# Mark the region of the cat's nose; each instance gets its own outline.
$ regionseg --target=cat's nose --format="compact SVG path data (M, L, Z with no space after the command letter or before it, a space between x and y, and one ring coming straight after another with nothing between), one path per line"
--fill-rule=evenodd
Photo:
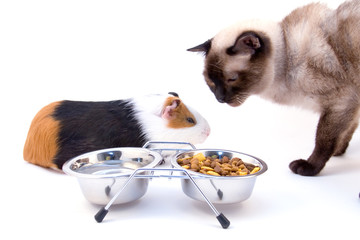
M217 101L221 103L225 103L225 95L222 94L220 95L221 94L217 95L216 96Z
M223 103L225 103L224 99L221 99L217 98L218 102Z
M218 87L215 92L215 96L218 102L223 103L225 103L225 97L224 90L222 88Z

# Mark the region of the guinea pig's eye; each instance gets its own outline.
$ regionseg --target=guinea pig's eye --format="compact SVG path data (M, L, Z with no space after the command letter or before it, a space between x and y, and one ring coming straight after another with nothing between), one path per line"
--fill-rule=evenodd
M195 122L193 118L189 117L185 120L188 120L186 121L192 124L195 124Z

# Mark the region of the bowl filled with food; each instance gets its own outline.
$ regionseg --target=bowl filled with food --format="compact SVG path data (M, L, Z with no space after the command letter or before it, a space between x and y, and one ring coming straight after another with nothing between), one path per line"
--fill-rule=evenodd
M239 152L229 150L215 149L197 149L179 153L171 159L172 167L180 169L186 169L196 182L196 183L209 200L211 202L215 204L230 204L242 202L251 196L257 177L267 171L267 166L264 161L254 156ZM183 192L189 197L196 200L204 201L203 197L188 178L182 178L181 183Z

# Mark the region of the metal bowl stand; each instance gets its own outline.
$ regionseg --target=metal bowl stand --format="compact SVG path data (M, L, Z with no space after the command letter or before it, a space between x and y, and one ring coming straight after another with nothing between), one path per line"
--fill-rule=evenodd
M168 168L138 168L131 174L122 187L110 200L107 205L103 207L98 211L94 217L97 222L101 223L109 211L109 209L122 192L128 185L132 179L137 178L185 178L189 179L199 192L211 209L224 230L230 226L230 222L223 214L218 211L215 207L209 200L204 193L197 184L192 176L188 172L186 169ZM175 144L190 145L192 149L196 149L192 144L184 142L147 142L142 148L146 148L153 144ZM164 151L175 151L177 153L186 149L166 149L162 148L160 149L152 149L152 150L161 152ZM153 175L155 171L163 172L167 171L171 171L171 174ZM151 175L142 175L138 176L137 174L145 171L151 171ZM181 172L185 175L173 175L172 172ZM110 188L106 188L106 191L110 191L111 186L108 187Z

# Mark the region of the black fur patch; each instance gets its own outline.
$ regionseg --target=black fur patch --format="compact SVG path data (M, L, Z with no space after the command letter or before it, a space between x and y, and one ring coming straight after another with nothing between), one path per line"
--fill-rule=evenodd
M169 92L168 94L172 95L176 97L180 97L179 96L176 92Z
M133 105L126 100L120 100L108 102L92 102L64 101L58 106L53 115L56 120L60 121L60 130L58 138L58 142L59 150L54 159L54 163L60 168L68 160L79 155L87 152L106 148L117 147L142 147L148 141L145 137L141 129L141 125L135 117L133 111Z

